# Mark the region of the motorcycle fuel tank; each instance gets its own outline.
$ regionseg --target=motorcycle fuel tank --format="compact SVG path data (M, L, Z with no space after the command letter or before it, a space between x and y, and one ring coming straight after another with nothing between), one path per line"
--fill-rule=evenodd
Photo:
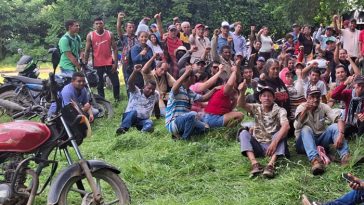
M13 122L5 123L0 124L0 152L30 152L37 148L49 139L51 133L48 127L44 124L35 122L27 121L17 121Z

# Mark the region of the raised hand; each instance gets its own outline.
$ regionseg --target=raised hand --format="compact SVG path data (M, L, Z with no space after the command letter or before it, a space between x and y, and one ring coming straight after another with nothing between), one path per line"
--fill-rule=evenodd
M156 19L160 19L161 17L161 12L160 12L156 14L155 14L154 18Z
M118 19L123 19L125 17L125 13L123 12L119 12L118 15Z
M137 64L135 65L134 66L134 71L139 72L141 71L143 66L141 64Z

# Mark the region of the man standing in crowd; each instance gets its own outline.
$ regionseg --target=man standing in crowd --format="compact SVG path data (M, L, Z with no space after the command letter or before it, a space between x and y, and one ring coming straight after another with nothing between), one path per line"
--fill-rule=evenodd
M232 33L234 49L235 53L242 53L244 60L247 56L247 51L246 40L242 34L243 30L243 28L241 22L237 22L235 23L234 24L234 29L235 29L233 33Z
M60 63L59 64L61 71L62 75L69 77L71 77L73 73L79 71L81 67L80 64L81 41L81 39L79 35L78 34L80 27L79 23L75 20L67 20L65 23L65 27L67 31L61 38L58 45L61 53Z
M359 37L360 31L356 29L357 24L355 19L350 20L350 23L349 28L343 29L339 29L337 25L337 21L339 17L336 14L333 18L333 21L335 29L337 33L342 35L343 40L343 48L347 50L348 54L352 57L354 61L359 57L360 57L360 52L359 48L360 46Z
M105 97L104 88L104 80L103 76L106 72L112 83L113 87L113 92L115 101L120 101L120 86L117 69L118 63L117 53L117 48L113 33L105 29L104 28L104 22L102 18L99 17L94 19L94 25L95 31L90 32L87 36L86 40L85 57L85 63L87 64L89 58L89 54L92 49L92 56L93 68L96 69L97 73L99 77L99 82L97 87L99 96Z
M131 48L137 43L137 38L135 34L134 35L135 29L135 24L132 22L127 22L125 28L126 33L124 34L122 31L122 22L125 16L125 13L121 12L118 13L117 24L117 31L119 39L118 43L118 47L122 50L122 61L121 59L122 64L123 74L125 83L127 83L129 77L126 71L128 68L129 64L128 60L130 53Z
M227 46L229 46L231 50L231 54L234 54L234 50L233 39L231 35L230 34L230 30L229 32L230 27L229 23L227 21L223 21L221 25L221 33L222 34L218 35L217 42L217 50L218 54L221 54L222 52L222 47ZM214 34L215 36L215 31Z
M186 21L181 23L182 32L179 32L179 38L183 43L184 46L188 49L190 49L190 46L189 37L191 33L191 30L190 23Z
M313 175L318 175L324 173L324 166L323 162L319 156L316 146L322 146L327 149L332 143L337 150L340 156L342 165L346 165L349 161L350 156L349 153L349 148L344 136L345 122L340 119L340 115L332 110L328 105L320 102L321 96L321 91L315 86L311 86L307 93L307 101L298 106L295 115L295 121L294 123L296 139L296 148L299 153L305 153L311 162ZM328 119L332 124L326 128L326 119Z
M197 47L197 51L192 53L191 56L190 63L194 63L196 60L197 59L201 59L206 61L211 60L210 52L207 53L205 57L206 58L202 58L204 55L206 50L211 50L211 45L210 40L206 37L204 37L204 32L205 26L202 24L197 24L195 27L194 32L190 35L189 40L190 44Z

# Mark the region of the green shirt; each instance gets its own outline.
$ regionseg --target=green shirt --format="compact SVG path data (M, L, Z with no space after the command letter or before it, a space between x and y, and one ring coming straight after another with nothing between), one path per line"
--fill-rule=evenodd
M80 36L76 34L76 36L72 37L67 31L67 33L63 35L59 41L59 48L61 52L60 64L61 70L74 71L76 71L76 67L75 66L69 59L65 53L65 52L70 51L71 51L74 56L78 59L80 58L79 54L80 54L81 45L81 41Z

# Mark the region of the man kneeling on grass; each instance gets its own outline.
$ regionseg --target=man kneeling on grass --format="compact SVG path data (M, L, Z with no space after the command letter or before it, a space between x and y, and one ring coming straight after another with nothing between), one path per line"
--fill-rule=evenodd
M311 170L314 175L322 174L324 171L324 166L317 150L317 146L322 146L327 150L332 143L340 155L342 165L348 164L349 158L349 148L347 142L344 137L345 122L341 119L338 118L340 114L336 113L326 104L320 103L321 91L315 86L313 86L308 89L307 96L307 102L298 106L295 115L295 121L294 123L296 139L296 146L298 153L305 153L311 162L312 168ZM327 118L332 124L327 127L325 121Z
M208 125L202 122L196 112L191 111L192 104L195 102L203 102L207 101L216 90L216 88L214 88L202 96L190 90L189 87L194 84L196 80L196 76L192 69L191 65L187 65L185 69L179 70L180 77L173 86L171 91L169 97L166 109L166 126L168 130L172 135L172 139L187 139L193 134L199 134L205 132L209 127Z
M246 98L245 93L247 88L246 83L246 79L244 82L239 85L238 89L240 93L238 100L238 105L240 106L248 112L254 117L255 123L252 136L248 130L243 130L239 135L241 149L241 153L249 158L252 166L251 174L254 176L259 174L262 172L265 177L270 178L274 178L274 165L278 156L284 155L286 147L283 139L285 138L290 128L286 110L278 106L274 101L275 98L274 91L270 86L261 87L258 91L260 104L256 103L246 103L245 98ZM267 166L263 169L259 162L256 159L256 157L263 157L265 156L269 156L270 160Z
M155 91L156 87L156 81L147 81L143 89L138 88L135 84L136 77L138 72L141 72L142 65L138 64L134 66L134 70L130 76L128 82L128 87L130 94L128 104L122 118L122 121L119 128L116 131L117 134L124 134L132 126L136 126L138 130L145 132L149 132L153 131L153 122L149 119L152 113L154 106L158 105L159 97L159 92ZM159 118L159 113L155 113L156 117Z

